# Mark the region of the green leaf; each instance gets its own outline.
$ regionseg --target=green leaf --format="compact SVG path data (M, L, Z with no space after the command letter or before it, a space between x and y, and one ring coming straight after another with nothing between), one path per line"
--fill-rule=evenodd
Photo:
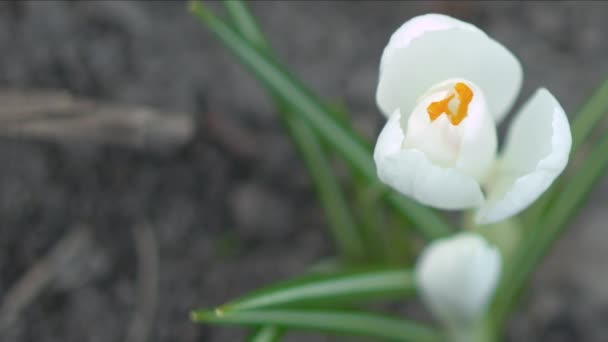
M299 117L295 116L287 105L273 94L283 124L305 165L310 176L320 203L325 210L328 220L330 230L335 241L340 255L350 261L364 260L366 250L364 241L358 230L339 182L332 169L326 154L313 131ZM256 22L243 2L236 0L228 0L223 2L232 20L234 26L240 33L244 37L260 49L267 49L267 45L263 35Z
M403 264L403 260L397 258L406 248L400 239L391 239L391 230L393 227L389 225L386 215L385 208L380 200L382 193L377 187L370 186L368 181L354 175L351 188L353 201L357 209L355 212L359 228L367 247L368 253L372 262L397 263ZM406 230L399 226L398 232L404 234Z
M247 342L276 342L280 340L283 334L282 330L275 326L264 326L257 329L248 337Z
M537 229L531 229L523 243L518 246L517 252L507 265L492 307L492 316L496 324L501 324L506 318L512 307L516 302L530 275L562 231L573 218L590 192L605 173L608 168L608 134L605 134L600 143L596 145L590 154L576 171L575 175L563 188L556 199L554 205L543 221L542 226Z
M435 342L442 341L441 335L429 327L401 319L372 314L347 312L307 311L285 310L256 310L250 311L224 313L220 311L198 311L191 314L192 320L196 322L229 325L253 326L270 325L290 329L308 330L339 334L370 337L388 341Z
M284 124L291 136L313 182L315 190L321 204L325 210L334 241L336 241L340 254L351 260L364 260L366 247L364 242L358 231L357 226L354 220L339 182L336 177L320 144L316 141L316 137L311 129L302 123L299 118L286 114L283 119Z
M582 144L597 125L600 120L608 113L608 80L605 80L600 86L582 108L576 116L572 126L572 141L573 151L576 151L578 147Z
M223 3L226 10L229 15L231 20L237 29L242 35L246 39L254 45L255 45L262 49L267 49L268 45L264 36L256 21L243 1L239 0L224 0Z
M370 145L362 139L351 130L346 130L335 121L330 113L331 109L317 98L291 75L253 45L243 38L229 26L203 7L198 1L190 2L192 12L215 33L219 40L237 56L241 61L269 90L283 101L311 126L352 168L366 177L371 182L377 182L376 170L372 158ZM398 195L392 191L387 193L387 199L394 209L406 216L413 224L413 228L417 229L428 238L437 238L447 235L451 230L448 224L429 209L407 198Z
M220 307L221 312L227 312L266 308L270 307L321 304L325 306L332 304L383 298L405 298L415 293L415 284L412 272L401 269L388 269L384 270L350 272L334 275L314 275L278 284L256 291L249 295L226 304Z

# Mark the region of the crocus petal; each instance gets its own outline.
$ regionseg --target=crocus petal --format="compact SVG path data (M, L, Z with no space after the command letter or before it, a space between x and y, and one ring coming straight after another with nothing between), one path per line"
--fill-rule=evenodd
M476 85L468 80L460 79L449 79L436 85L427 91L420 99L415 108L406 121L402 121L401 125L405 133L404 147L415 148L425 153L426 157L434 164L445 167L452 167L460 172L470 176L479 182L486 179L486 175L495 161L496 153L496 131L494 121L489 112L483 91ZM472 101L468 104L467 115L458 125L451 124L446 113L431 121L429 117L428 108L431 103L446 98L446 90L452 90L457 83L465 84L473 93Z
M497 165L496 173L487 188L488 200L478 213L477 218L477 223L491 223L514 215L526 208L542 194L562 172L567 164L571 148L571 132L566 114L558 102L547 89L539 89L523 107L517 115L508 132L506 146L503 156Z
M485 201L479 184L475 179L452 168L445 168L437 166L430 162L423 152L416 149L401 149L404 138L403 130L400 125L401 115L398 109L390 118L380 134L374 152L374 158L380 180L407 196L411 197L424 204L443 209L462 209L478 206Z
M490 245L480 235L469 233L461 233L452 237L436 241L426 248L419 259L416 269L416 281L425 303L432 313L445 324L453 328L471 323L483 313L496 287L501 268L501 258L497 249Z
M468 110L468 115L461 124L464 129L458 159L456 162L455 168L472 177L479 181L485 178L496 158L497 142L496 129L494 121L488 111L488 106L484 92L477 85L467 82L469 86L473 91L474 97Z
M393 35L383 53L380 68L379 83L376 96L379 107L386 116L391 115L398 107L406 116L412 111L418 98L431 86L444 80L457 77L467 79L475 83L484 90L490 110L497 124L510 108L521 87L522 75L521 65L514 55L500 44L472 25L444 15L436 14L428 14L411 19L400 27Z

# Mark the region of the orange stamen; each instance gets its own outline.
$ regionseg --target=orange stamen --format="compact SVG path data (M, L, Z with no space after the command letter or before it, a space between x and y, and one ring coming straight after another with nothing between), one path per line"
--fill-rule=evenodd
M451 95L440 101L434 102L430 104L427 108L427 111L432 122L436 119L442 114L448 111L449 111L448 106L449 102L455 95L456 94L451 94Z
M473 96L472 90L464 83L458 82L454 87L455 94L453 93L449 95L444 99L440 101L433 102L426 108L431 122L438 118L441 114L445 113L453 125L458 125L468 114L468 108ZM459 102L456 113L452 112L449 107L449 102L453 99L456 94L458 96Z

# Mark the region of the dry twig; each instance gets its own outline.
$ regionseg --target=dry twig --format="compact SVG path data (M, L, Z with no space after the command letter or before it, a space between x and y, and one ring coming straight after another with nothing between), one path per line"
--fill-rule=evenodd
M14 138L73 143L78 142L89 142L122 146L138 150L167 151L175 150L190 141L194 135L195 123L191 115L176 113L161 113L152 109L139 106L118 105L75 98L66 93L49 91L39 92L23 92L7 90L0 92L0 136Z
M2 306L0 306L0 331L4 330L14 323L21 313L40 293L44 288L48 286L57 275L70 263L86 254L92 242L91 232L86 228L80 227L73 229L55 245L49 253L36 263L8 290L3 299Z

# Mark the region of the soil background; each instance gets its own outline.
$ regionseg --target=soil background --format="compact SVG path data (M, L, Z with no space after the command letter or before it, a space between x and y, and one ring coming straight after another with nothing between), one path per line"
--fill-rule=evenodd
M265 284L298 274L317 261L333 254L322 212L316 202L307 175L278 122L269 98L228 52L188 14L183 1L1 1L0 6L0 87L25 92L37 90L65 90L76 96L107 102L147 106L166 113L190 113L196 120L195 138L174 151L135 151L125 147L88 142L70 143L31 140L26 137L0 138L0 300L66 236L83 225L93 234L82 256L62 266L11 323L0 331L1 342L85 342L134 341L148 335L148 341L242 341L245 330L192 325L187 316L190 309L215 305ZM411 16L431 12L445 13L476 24L514 52L524 66L525 81L517 107L538 87L546 87L558 98L571 118L593 89L608 76L608 2L396 2L254 1L249 4L278 54L309 86L348 107L357 128L372 140L384 122L373 101L381 52L392 32ZM608 178L598 186L577 219L538 271L527 300L510 324L508 341L608 341L608 226ZM143 233L158 253L158 287L147 292L137 285L142 272L137 244ZM313 334L293 334L286 341L324 341L337 339ZM136 322L140 312L152 314L149 327Z

